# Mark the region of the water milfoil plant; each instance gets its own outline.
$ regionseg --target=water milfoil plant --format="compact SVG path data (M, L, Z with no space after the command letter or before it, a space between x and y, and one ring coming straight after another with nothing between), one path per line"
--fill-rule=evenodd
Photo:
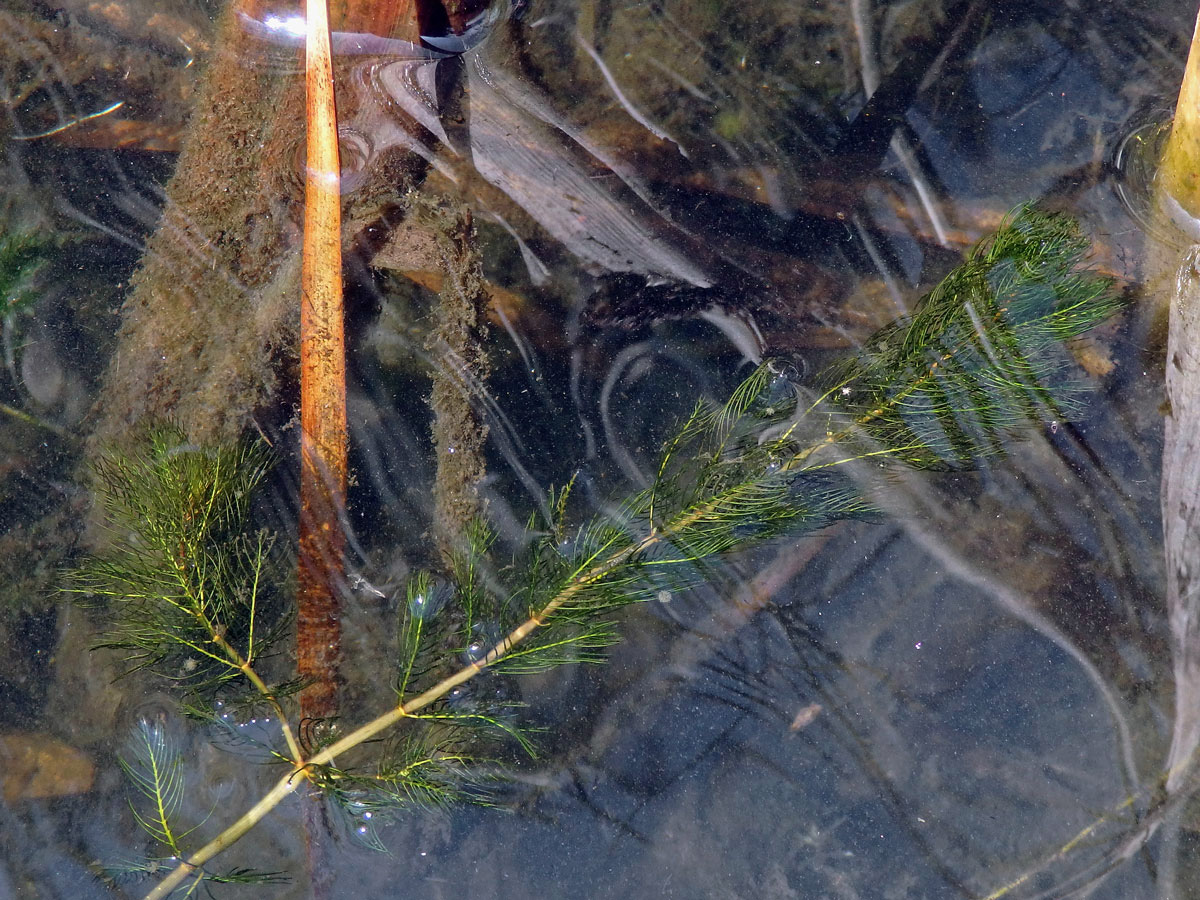
M75 589L106 601L111 623L106 645L125 650L132 665L150 668L185 687L191 697L228 697L270 707L279 731L266 747L284 769L271 789L214 838L193 848L167 814L138 816L159 846L143 870L159 870L165 857L177 864L146 896L154 899L228 876L212 862L287 797L306 785L320 792L368 844L378 844L375 825L407 807L484 799L500 770L495 750L506 740L531 749L516 711L500 692L470 691L472 681L486 671L514 677L571 663L599 661L617 635L622 606L666 597L704 582L711 561L785 534L794 537L873 510L856 463L962 469L1001 452L1015 428L1067 418L1081 400L1064 342L1091 329L1120 305L1107 280L1081 267L1088 244L1072 219L1022 207L921 302L912 316L880 331L862 350L805 386L771 361L755 369L719 408L701 403L665 443L652 484L599 516L576 521L570 484L550 494L550 521L532 521L525 551L509 565L494 565L492 533L483 521L472 525L444 571L416 573L398 605L392 706L354 728L338 721L291 726L296 706L294 673L262 672L263 650L287 623L287 606L263 600L271 542L250 527L247 503L265 470L266 456L252 446L211 450L187 445L178 433L156 431L143 454L101 463L99 483L119 535L110 552L81 569ZM154 768L138 765L134 782L151 801L177 789L155 781ZM142 726L142 744L156 747L157 733Z

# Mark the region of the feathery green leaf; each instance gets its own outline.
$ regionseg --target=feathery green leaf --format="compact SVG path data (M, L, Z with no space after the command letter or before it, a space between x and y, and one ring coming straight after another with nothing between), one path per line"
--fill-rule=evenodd
M182 756L169 740L165 723L144 718L138 721L131 741L129 758L119 757L118 762L133 785L143 797L148 811L143 814L132 801L130 805L138 825L177 856L181 855L179 841L187 834L178 832L173 821L183 797L185 788Z
M1006 431L1025 422L1069 417L1076 401L1070 378L1071 364L1062 343L1092 328L1121 306L1108 280L1080 267L1089 243L1071 218L1022 207L1015 211L991 239L982 243L921 302L913 316L880 330L857 356L830 370L822 381L823 392L808 414L826 420L829 438L805 456L807 466L828 460L820 451L839 444L837 461L853 455L886 454L915 467L968 467L1003 450Z
M250 498L270 467L270 455L258 445L240 444L224 448L202 448L189 444L177 428L159 428L150 433L144 447L132 454L107 456L96 465L98 488L105 502L112 545L106 554L85 562L73 575L68 590L85 602L108 604L114 623L102 646L123 650L131 669L148 667L195 690L206 690L237 676L280 634L279 626L267 627L263 598L272 539L264 533L252 533L248 527Z

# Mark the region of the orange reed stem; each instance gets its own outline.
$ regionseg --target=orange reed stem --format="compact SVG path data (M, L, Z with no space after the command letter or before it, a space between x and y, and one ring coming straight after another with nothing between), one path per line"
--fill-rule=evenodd
M307 152L302 272L300 373L301 409L301 460L297 650L298 675L309 683L301 693L301 716L330 716L336 711L340 629L338 599L343 578L345 537L342 525L347 475L347 441L341 238L340 166L327 8L325 0L307 0L306 86Z

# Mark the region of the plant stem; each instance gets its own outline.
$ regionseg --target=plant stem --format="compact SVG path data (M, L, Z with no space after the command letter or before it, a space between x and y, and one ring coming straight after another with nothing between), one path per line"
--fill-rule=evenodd
M483 505L478 490L486 474L484 450L489 428L470 401L490 374L485 345L487 335L486 314L488 299L482 272L482 262L469 209L448 207L438 211L437 244L443 271L434 331L426 345L435 358L431 404L434 411L433 437L435 446L434 520L439 549L447 566L463 544L469 524L483 517Z
M608 574L629 559L648 550L671 533L654 530L644 538L615 552L572 581L535 614L512 631L483 658L464 667L417 696L395 707L351 732L306 760L299 761L294 769L277 781L270 791L234 823L179 865L143 899L161 900L211 859L229 847L255 826L266 814L311 777L312 768L332 763L335 759L449 693L455 687L468 681L501 659L543 625L548 617L584 588ZM674 524L675 529L686 526L703 514L698 508Z
M1195 561L1200 550L1200 516L1197 501L1200 490L1200 278L1197 273L1197 242L1200 232L1200 21L1198 17L1171 130L1156 179L1156 212L1180 231L1179 247L1165 240L1151 246L1146 268L1148 284L1163 286L1163 301L1169 308L1165 374L1166 407L1161 496L1166 572L1166 598L1171 636L1176 710L1166 768L1172 773L1165 788L1172 794L1185 785L1200 742L1200 593Z
M303 754L286 714L275 696L254 669L250 661L242 658L235 648L219 635L214 635L214 641L232 660L236 661L238 669L270 705L276 714L292 760L300 760Z
M325 0L308 0L306 53L307 139L301 309L301 462L297 647L297 673L308 683L301 693L301 716L326 718L336 712L337 666L340 644L338 597L343 576L345 534L341 523L347 480L347 431L345 401L345 362L342 279L340 169L327 6Z
M180 863L167 877L145 896L145 900L160 900L167 897L188 877L199 870L203 863L225 850L250 830L287 796L296 790L307 776L302 769L282 779L248 811L242 817L189 859Z
M293 761L302 759L303 754L287 715L275 696L253 667L254 650L253 637L253 625L258 594L258 574L261 570L261 554L257 565L250 612L251 637L245 657L224 636L221 629L205 613L208 604L203 596L197 594L186 566L175 561L174 573L183 595L187 600L187 604L175 604L178 609L193 616L208 634L210 640L224 655L224 660L200 646L189 644L195 651L221 661L239 671L271 706L276 715Z
M1179 95L1171 130L1156 177L1159 187L1192 218L1200 218L1200 17L1198 17Z

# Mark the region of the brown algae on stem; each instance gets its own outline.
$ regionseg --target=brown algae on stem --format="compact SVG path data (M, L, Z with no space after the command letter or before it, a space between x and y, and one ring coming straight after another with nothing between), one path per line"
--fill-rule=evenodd
M436 538L444 561L450 561L457 553L471 523L482 518L484 511L478 490L487 472L483 454L489 429L472 401L479 397L490 371L486 350L488 294L471 214L465 208L452 211L434 210L437 221L437 246L443 274L435 317L435 328L426 345L434 359L431 405L434 413L433 436L436 458L434 493Z
M240 435L255 410L275 392L278 360L296 352L295 294L298 284L297 259L281 219L294 217L300 195L290 173L296 150L294 123L304 118L300 88L260 61L262 51L239 21L239 13L251 0L231 2L220 26L222 52L212 59L201 83L198 110L191 122L173 176L166 189L166 205L159 226L149 240L122 310L122 325L96 413L97 424L90 443L93 455L127 442L132 426L140 422L177 421L196 442L230 441Z

